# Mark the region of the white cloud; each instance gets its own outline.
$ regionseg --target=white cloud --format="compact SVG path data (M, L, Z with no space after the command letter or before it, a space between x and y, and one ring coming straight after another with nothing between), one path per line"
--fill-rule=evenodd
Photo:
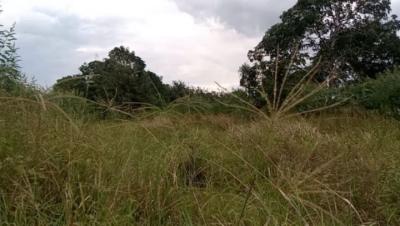
M180 0L22 0L2 0L4 13L0 15L1 22L5 24L17 23L18 43L24 71L29 75L34 75L40 84L49 86L62 76L77 73L80 65L86 61L104 58L109 50L115 46L124 45L128 46L146 61L149 69L164 77L165 81L182 80L192 85L207 87L216 87L214 82L218 82L227 87L238 85L239 79L237 71L240 65L246 61L247 51L255 46L260 41L262 34L258 31L267 29L253 27L259 35L245 35L252 33L244 31L248 27L242 28L252 16L261 20L265 14L265 20L275 21L281 10L294 2L293 0L278 1L274 0L205 0L198 3L203 12L210 12L200 18L196 15L191 7L178 7L175 2L186 3ZM393 0L392 6L394 13L400 13L400 0ZM207 10L210 6L214 10Z
M222 22L212 18L202 21L198 21L189 14L181 11L173 1L165 0L115 0L111 1L81 0L9 0L3 3L4 12L2 16L5 22L17 21L18 44L21 49L22 65L28 75L34 75L40 84L51 85L61 76L76 73L79 66L85 61L92 60L97 57L102 58L106 56L107 51L115 46L122 45L128 46L146 61L149 69L163 76L165 81L182 80L192 85L207 87L216 87L213 82L218 82L226 86L238 86L238 68L246 59L247 50L253 47L260 40L243 35L231 28L227 28Z

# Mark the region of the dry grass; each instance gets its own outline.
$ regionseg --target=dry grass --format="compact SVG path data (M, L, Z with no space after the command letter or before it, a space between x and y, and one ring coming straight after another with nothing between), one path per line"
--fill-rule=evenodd
M400 127L398 122L374 116L354 117L350 115L331 116L327 115L278 121L272 124L262 120L246 121L225 115L210 115L194 114L157 116L143 120L86 122L72 118L55 105L40 97L36 100L9 98L0 101L0 225L362 225L400 225L400 198L398 194L400 175L398 167L400 158Z

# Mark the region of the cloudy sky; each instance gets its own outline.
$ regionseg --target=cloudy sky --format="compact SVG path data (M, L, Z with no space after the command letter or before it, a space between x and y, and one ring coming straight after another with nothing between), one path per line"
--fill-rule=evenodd
M145 60L149 69L163 76L165 82L181 80L191 85L213 88L216 81L226 87L233 87L239 84L238 68L246 59L247 51L256 45L269 26L277 22L281 12L294 4L295 0L0 0L4 12L0 16L1 24L10 24L16 21L17 27L19 53L22 59L21 64L24 72L29 76L34 76L39 84L49 87L60 77L78 72L78 68L82 63L106 57L108 51L116 46L124 45L129 47ZM400 14L400 0L391 0L394 13Z

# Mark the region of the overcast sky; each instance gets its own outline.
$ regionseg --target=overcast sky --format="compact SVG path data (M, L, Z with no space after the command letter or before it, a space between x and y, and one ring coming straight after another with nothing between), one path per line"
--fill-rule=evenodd
M270 26L278 21L280 13L294 4L296 0L0 0L4 12L0 16L1 24L10 24L16 21L19 52L23 71L30 77L34 76L39 84L49 87L59 78L63 76L78 73L79 66L84 62L103 59L113 47L123 45L127 46L145 60L149 69L162 76L166 82L181 80L191 85L209 88L215 87L215 81L226 87L239 86L238 68L246 59L247 51L255 46L261 39L264 33ZM400 14L400 0L392 0L393 13Z

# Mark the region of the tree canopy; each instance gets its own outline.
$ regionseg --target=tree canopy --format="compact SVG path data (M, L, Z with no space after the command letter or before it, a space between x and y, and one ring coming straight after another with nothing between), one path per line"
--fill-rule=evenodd
M101 61L94 61L83 64L80 68L81 74L72 76L68 76L58 80L53 89L59 91L72 91L76 94L94 101L112 101L117 104L129 104L148 103L158 105L162 104L164 95L166 91L161 77L150 71L146 70L146 63L132 51L125 47L121 46L115 48L109 52L108 57Z
M296 4L281 15L281 22L274 25L268 30L260 43L248 54L251 64L242 66L240 70L241 74L241 85L245 87L251 95L255 95L255 90L266 85L271 77L275 72L278 60L278 78L282 77L287 72L290 62L292 62L289 72L292 77L296 77L296 74L303 74L312 67L319 63L319 72L315 79L322 81L332 72L337 76L337 82L342 84L351 81L358 81L364 78L374 78L380 73L388 69L393 69L400 61L400 40L396 33L400 30L400 22L395 15L391 15L391 0L298 0Z

